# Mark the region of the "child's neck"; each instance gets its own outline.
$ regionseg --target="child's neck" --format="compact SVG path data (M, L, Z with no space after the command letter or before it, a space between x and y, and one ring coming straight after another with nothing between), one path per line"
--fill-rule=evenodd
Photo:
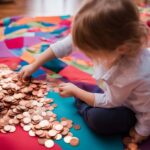
M116 58L114 57L111 59L103 60L102 63L103 67L107 70L108 70L112 67L118 63L120 58Z

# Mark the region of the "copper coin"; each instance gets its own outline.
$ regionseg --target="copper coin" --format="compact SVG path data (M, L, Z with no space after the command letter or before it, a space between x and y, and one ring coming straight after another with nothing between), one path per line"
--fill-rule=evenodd
M42 138L38 138L38 143L42 145L44 145L46 140L48 139Z
M79 143L79 139L75 137L72 137L70 141L70 145L75 146L77 146Z
M80 130L81 126L80 128L80 125L76 124L75 126L74 124L74 129L76 130Z
M54 146L54 141L49 139L50 140L46 140L44 145L46 146L44 147L51 148Z

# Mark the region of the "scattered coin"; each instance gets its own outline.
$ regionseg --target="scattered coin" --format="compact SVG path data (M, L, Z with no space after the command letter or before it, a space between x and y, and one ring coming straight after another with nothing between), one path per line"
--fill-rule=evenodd
M6 125L5 127L4 125L4 130L7 132L11 130L11 126L10 125Z
M46 146L44 147L51 148L54 146L54 141L52 140L46 140L44 145Z
M52 137L56 136L57 132L56 130L52 129L51 131L50 129L48 133L50 137Z
M74 127L75 130L80 130L81 127L79 126L81 125L75 124Z
M35 132L32 130L30 130L29 133L30 136L35 136Z
M46 140L45 138L38 138L38 143L42 145L44 145Z
M57 134L55 137L56 140L58 140L62 139L62 135L61 134Z
M63 128L64 127L60 124L55 125L54 127L57 131L61 131Z
M72 138L71 136L65 136L64 139L65 144L66 143L70 143L70 142Z
M79 143L79 139L75 137L72 137L70 141L70 145L75 146L77 146Z

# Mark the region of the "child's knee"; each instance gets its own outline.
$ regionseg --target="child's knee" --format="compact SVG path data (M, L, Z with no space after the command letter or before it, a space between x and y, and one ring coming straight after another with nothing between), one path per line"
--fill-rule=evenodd
M107 132L110 125L110 123L106 116L104 114L103 110L99 111L98 113L94 110L93 109L89 109L87 112L86 117L86 121L89 127L97 133L104 134L108 134Z

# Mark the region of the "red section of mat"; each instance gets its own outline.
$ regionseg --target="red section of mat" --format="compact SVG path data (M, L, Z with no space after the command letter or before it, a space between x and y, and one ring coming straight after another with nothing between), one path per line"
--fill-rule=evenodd
M88 83L92 84L96 84L96 83L95 79L91 77L91 75L80 70L72 66L68 66L66 67L58 73L60 74L60 75L70 80L71 81L85 82Z
M6 44L9 49L15 49L22 48L24 43L23 37L19 37L19 38L10 39L6 40L5 41Z
M0 58L0 64L5 64L9 66L12 70L15 70L18 66L21 61L21 59L16 57L14 58Z
M0 133L0 150L46 150L49 148L46 148L43 146L39 144L38 143L38 138L36 137L30 137L27 132L24 131L20 128L22 127L17 127L17 128L16 132L12 133L4 134ZM61 150L61 149L56 143L53 148L49 149L50 150Z

